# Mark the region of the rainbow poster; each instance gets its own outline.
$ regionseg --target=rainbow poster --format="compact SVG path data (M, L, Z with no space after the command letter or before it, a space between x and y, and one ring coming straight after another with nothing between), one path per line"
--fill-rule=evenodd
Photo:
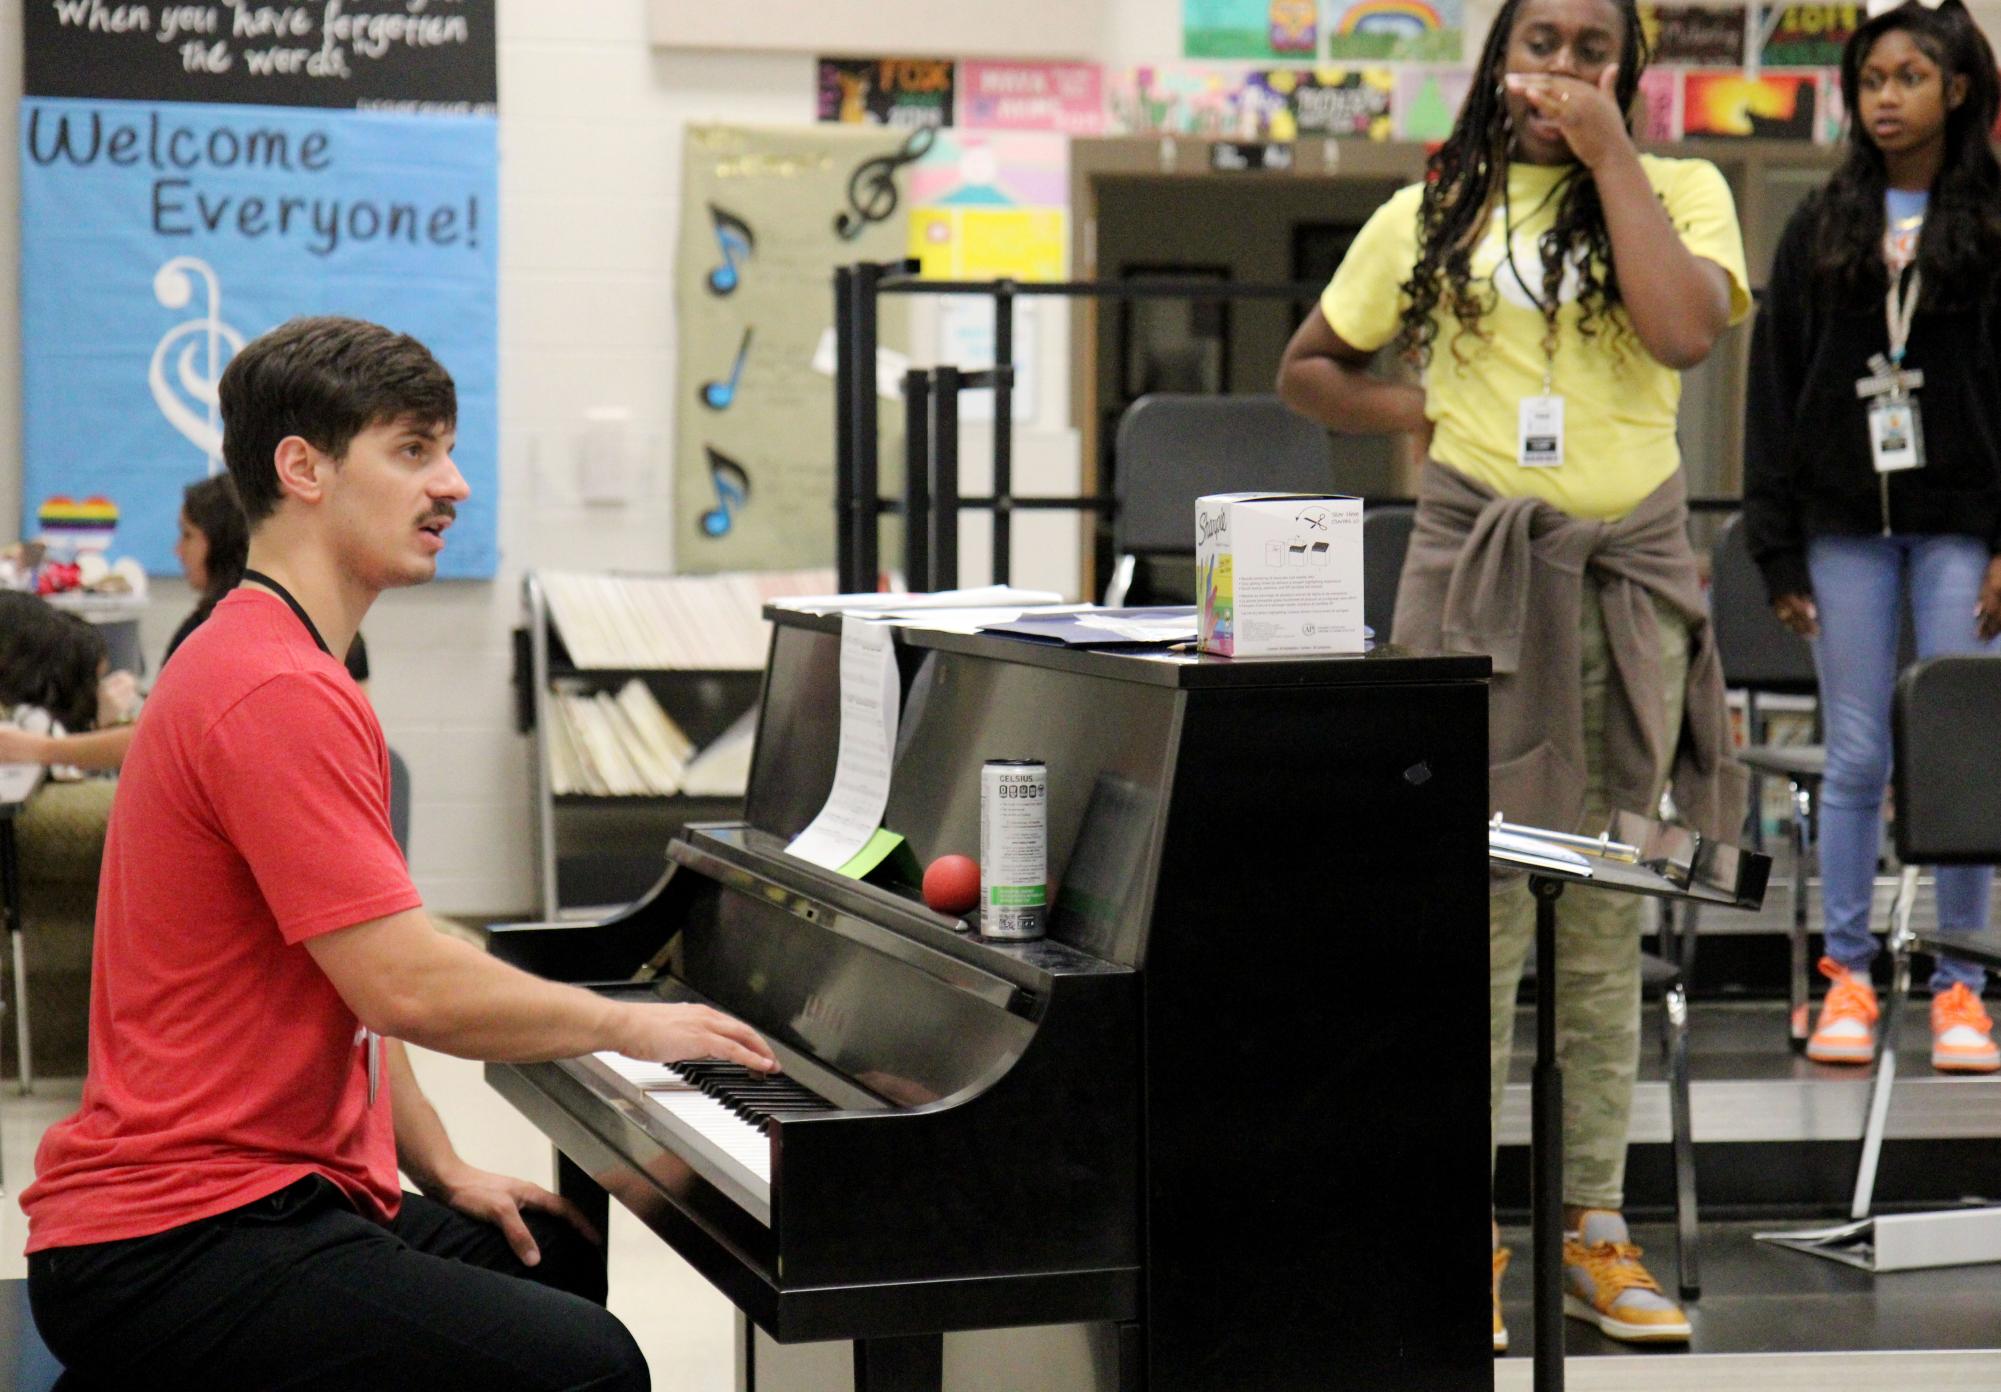
M1463 53L1464 0L1327 0L1325 27L1328 36L1323 55L1332 60L1401 61L1441 63L1459 62Z
M1760 137L1811 141L1816 139L1819 83L1813 74L1763 74L1753 77L1741 72L1691 72L1684 76L1683 127L1685 137Z

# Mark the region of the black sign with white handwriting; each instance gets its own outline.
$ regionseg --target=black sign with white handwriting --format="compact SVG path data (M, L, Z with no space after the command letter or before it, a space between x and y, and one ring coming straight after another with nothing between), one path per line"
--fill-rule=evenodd
M493 110L497 101L495 0L296 0L292 3L254 3L250 0L205 0L201 3L122 3L118 0L24 0L25 94L29 97L111 99L440 112Z

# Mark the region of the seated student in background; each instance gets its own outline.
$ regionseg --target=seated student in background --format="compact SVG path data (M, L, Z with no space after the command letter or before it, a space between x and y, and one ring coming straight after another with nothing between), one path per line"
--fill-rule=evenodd
M1988 141L2001 97L1992 50L1959 0L1931 8L1911 2L1873 15L1848 41L1839 71L1850 121L1846 158L1826 185L1801 204L1784 231L1754 332L1746 420L1745 534L1779 619L1813 642L1826 732L1827 770L1819 801L1828 991L1806 1053L1823 1064L1871 1064L1878 1007L1869 969L1878 947L1869 929L1892 755L1891 718L1902 612L1908 595L1918 656L1985 651L2001 628L2001 416L1997 403L1997 338L2001 327L2001 167ZM2001 1068L1978 965L1942 955L1931 976L1934 1068L1989 1073ZM1991 868L1958 865L1937 870L1938 924L1943 935L1978 933L1988 925ZM1922 371L1923 381L1903 402L1858 396L1858 383L1885 376L1878 365Z
M106 644L98 631L82 618L52 606L40 597L16 591L0 591L0 762L44 763L70 770L115 767L130 739L130 727L116 723L124 716L130 685L111 683L105 674Z
M226 474L193 483L185 489L174 552L188 584L198 593L198 603L171 637L162 659L163 665L241 579L248 548L248 530L233 480ZM0 762L38 763L96 771L116 770L122 762L132 739L132 723L106 715L92 725L64 719L56 730L46 722L10 725L0 717ZM352 677L365 688L368 672L365 644L358 632L344 663ZM129 677L113 690L135 704Z
M241 581L248 550L248 528L233 479L225 473L187 486L178 523L178 535L174 551L189 585L199 592L201 600L169 640L163 663L209 615L217 603ZM365 643L358 632L344 657L349 674L365 691L369 673Z
M712 1056L766 1072L777 1062L750 1028L704 1006L621 1002L528 975L433 927L390 832L388 751L374 713L337 660L381 591L429 581L467 486L452 460L458 409L453 379L419 342L379 326L342 318L293 319L241 348L219 381L224 453L252 528L245 575L163 669L121 775L105 856L92 969L89 1068L78 1113L45 1133L22 1207L28 1219L29 1297L38 1329L54 1354L93 1385L406 1389L494 1387L640 1392L649 1375L631 1334L603 1308L604 1278L580 1213L544 1188L467 1164L419 1088L402 1040L470 1059L539 1061L609 1050L661 1062ZM399 1168L423 1193L403 1193Z

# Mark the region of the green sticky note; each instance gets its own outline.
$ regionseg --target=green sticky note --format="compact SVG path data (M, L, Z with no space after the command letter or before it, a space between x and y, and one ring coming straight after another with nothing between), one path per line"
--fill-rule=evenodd
M879 826L862 849L838 869L838 874L859 880L864 878L892 855L896 849L904 844L904 837Z

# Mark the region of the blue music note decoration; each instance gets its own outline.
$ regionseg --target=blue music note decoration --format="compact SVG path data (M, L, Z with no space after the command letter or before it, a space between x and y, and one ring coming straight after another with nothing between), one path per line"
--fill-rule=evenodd
M722 258L722 264L709 271L706 280L710 292L719 297L728 296L736 290L741 282L740 266L749 260L755 250L755 236L746 222L714 204L707 204L712 226Z
M720 412L728 409L733 403L752 340L753 330L746 327L727 380L713 380L703 383L698 392L698 398L703 405L712 410Z
M704 446L712 483L717 491L718 506L702 513L700 521L704 534L711 538L723 538L732 530L737 512L747 505L750 492L750 481L746 470L739 464L712 447Z

